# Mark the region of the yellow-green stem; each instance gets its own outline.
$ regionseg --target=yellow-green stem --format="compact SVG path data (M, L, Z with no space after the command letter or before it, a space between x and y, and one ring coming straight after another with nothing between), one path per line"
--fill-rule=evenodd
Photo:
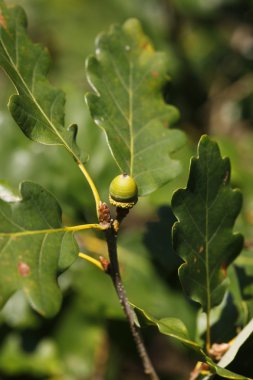
M84 253L80 252L79 255L79 257L85 260L90 262L96 266L103 271L104 271L103 267L101 263L101 262L94 258Z
M101 202L101 200L97 189L91 177L81 161L79 161L77 162L80 169L84 175L91 189L95 200L96 206L97 215L99 218L99 206Z
M0 238L3 237L19 237L32 235L43 234L55 233L62 232L76 232L88 229L93 229L104 230L108 228L99 224L86 224L84 225L72 226L59 228L51 229L31 230L4 233L4 232L0 233Z

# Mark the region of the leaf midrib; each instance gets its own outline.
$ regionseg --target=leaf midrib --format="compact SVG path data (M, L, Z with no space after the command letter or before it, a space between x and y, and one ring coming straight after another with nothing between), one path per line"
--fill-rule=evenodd
M133 64L131 60L129 62L129 120L130 140L130 174L132 177L133 173L133 169L134 159L133 161L134 155L134 146L133 127L133 81Z
M107 89L114 101L120 112L125 119L128 124L129 129L130 145L129 143L130 157L130 163L129 167L130 169L130 173L128 173L132 176L133 175L134 161L134 144L133 117L133 93L134 95L133 86L133 63L131 59L130 60L128 56L126 56L126 60L128 61L129 68L128 87L125 83L120 74L114 61L110 54L110 59L112 63L115 72L123 88L124 88L128 95L129 106L128 107L128 115L126 115L118 104L116 100L112 94L110 92L107 85L103 79L103 81L106 86ZM126 146L129 144L125 142Z

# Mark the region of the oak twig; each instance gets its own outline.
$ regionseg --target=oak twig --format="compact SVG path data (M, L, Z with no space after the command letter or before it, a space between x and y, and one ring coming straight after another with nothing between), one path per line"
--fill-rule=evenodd
M130 329L136 345L137 350L142 361L145 373L149 376L151 380L159 380L158 376L152 364L140 334L134 320L134 315L130 305L128 301L124 287L121 278L118 260L117 247L117 233L114 228L112 221L111 227L105 231L105 233L110 261L110 266L108 272L112 280L120 302L127 319L129 323Z

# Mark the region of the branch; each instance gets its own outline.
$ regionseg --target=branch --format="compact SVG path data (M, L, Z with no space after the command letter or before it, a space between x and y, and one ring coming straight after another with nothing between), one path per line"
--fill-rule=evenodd
M110 261L110 265L107 272L110 276L112 280L120 302L129 324L131 332L135 342L137 350L142 361L145 373L150 376L150 380L159 380L158 376L152 364L143 342L142 338L135 324L134 318L134 314L128 301L124 287L121 278L118 260L117 247L117 234L113 226L113 221L111 227L105 231L106 240L107 244Z

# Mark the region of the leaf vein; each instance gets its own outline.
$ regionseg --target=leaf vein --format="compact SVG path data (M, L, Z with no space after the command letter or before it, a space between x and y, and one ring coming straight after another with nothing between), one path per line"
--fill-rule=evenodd
M114 103L119 111L123 117L127 122L127 124L129 124L129 120L127 116L121 106L118 102L116 98L115 99L114 95L109 88L106 81L105 82L104 77L102 80L104 84L108 94L109 94Z
M3 209L0 209L0 213L7 222L8 222L15 227L16 227L20 230L24 231L25 229L17 223L16 223L8 217L6 215L2 210Z

